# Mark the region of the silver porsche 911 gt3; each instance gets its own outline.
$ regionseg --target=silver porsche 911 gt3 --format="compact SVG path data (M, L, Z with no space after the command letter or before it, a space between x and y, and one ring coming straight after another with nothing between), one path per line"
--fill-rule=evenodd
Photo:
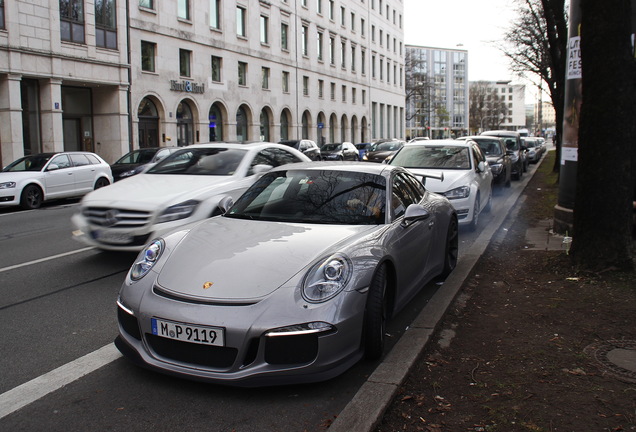
M265 174L232 205L229 198L221 202L225 214L191 225L154 240L141 252L128 273L118 299L119 335L115 344L124 355L144 367L187 378L232 385L253 386L319 381L341 374L364 356L376 359L383 354L386 321L409 302L426 283L438 275L447 275L456 265L458 253L458 225L456 213L446 197L427 191L420 182L403 168L381 164L313 162L282 166Z

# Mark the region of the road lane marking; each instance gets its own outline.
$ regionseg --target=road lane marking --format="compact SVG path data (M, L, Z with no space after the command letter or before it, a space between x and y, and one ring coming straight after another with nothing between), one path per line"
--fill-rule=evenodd
M0 395L0 419L63 387L108 364L121 357L120 353L115 346L113 342L99 349L62 366L8 391Z
M88 247L76 250L67 252L40 259L11 266L2 268L0 268L0 273L7 271L13 270L19 268L40 263L59 258L83 252L94 249L94 247Z

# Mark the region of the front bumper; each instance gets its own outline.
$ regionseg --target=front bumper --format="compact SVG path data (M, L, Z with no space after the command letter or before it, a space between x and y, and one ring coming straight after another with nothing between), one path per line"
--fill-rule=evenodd
M284 308L285 313L281 313L280 293L255 304L231 305L193 303L163 296L154 291L144 293L140 308L129 306L122 297L118 303L119 335L115 343L123 354L138 365L163 373L193 380L248 387L322 381L341 374L362 358L361 337L366 295L355 292L341 293L342 297L334 301L347 303L346 307L326 304L308 305L301 300ZM225 329L225 346L218 347L173 340L152 334L151 317L202 326L219 326ZM282 327L317 321L332 324L331 330L316 333L269 336L268 331ZM282 289L288 298L294 298L289 289ZM155 311L162 311L158 318Z

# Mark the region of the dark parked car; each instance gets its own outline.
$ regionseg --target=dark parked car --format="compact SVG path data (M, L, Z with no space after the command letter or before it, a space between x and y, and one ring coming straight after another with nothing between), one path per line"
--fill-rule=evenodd
M393 155L400 149L405 145L405 141L394 139L383 139L375 142L371 145L363 159L365 161L382 163L389 157Z
M352 143L348 142L341 143L332 143L326 144L320 148L322 160L344 160L359 161L359 154L358 150Z
M513 151L510 155L512 164L512 178L518 180L522 178L523 172L527 170L527 164L525 152L525 148L522 144L521 137L518 131L493 130L491 131L484 131L479 135L494 136L499 137L503 139L507 150Z
M523 137L522 140L526 148L527 156L528 163L537 163L541 158L543 154L543 149L540 143L536 137Z
M317 161L321 160L321 152L319 147L314 141L306 139L299 140L285 140L278 142L281 144L287 145L296 149L300 151L312 160Z
M141 172L150 164L155 164L170 154L178 150L180 147L153 147L134 150L121 157L121 158L111 165L112 174L115 182L122 179L135 175Z
M493 176L493 180L495 184L502 184L506 187L510 187L511 183L512 171L511 150L506 150L503 139L497 137L483 136L472 136L457 138L460 140L470 139L476 142L486 157Z

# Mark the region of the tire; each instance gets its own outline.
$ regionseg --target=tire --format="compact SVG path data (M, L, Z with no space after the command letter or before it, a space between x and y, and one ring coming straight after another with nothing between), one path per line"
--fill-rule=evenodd
M43 194L41 189L36 185L31 184L26 186L23 190L21 196L20 202L20 206L25 209L36 209L40 207L43 201Z
M446 278L456 266L458 258L458 241L459 235L457 218L452 217L447 232L445 248L444 265L442 272L440 275L442 278Z
M387 287L386 265L382 264L376 270L370 285L367 297L364 325L363 338L365 356L367 359L374 360L380 358L383 354L385 342L386 324L388 316Z
M107 179L102 177L102 178L97 179L97 180L94 187L95 190L106 186L110 185L110 183Z
M479 195L476 196L473 212L473 217L471 222L470 223L469 228L471 231L475 231L477 227L478 221L479 219L480 199Z
M489 212L491 211L492 207L492 196L493 186L491 183L491 188L487 203L483 210L488 213Z

